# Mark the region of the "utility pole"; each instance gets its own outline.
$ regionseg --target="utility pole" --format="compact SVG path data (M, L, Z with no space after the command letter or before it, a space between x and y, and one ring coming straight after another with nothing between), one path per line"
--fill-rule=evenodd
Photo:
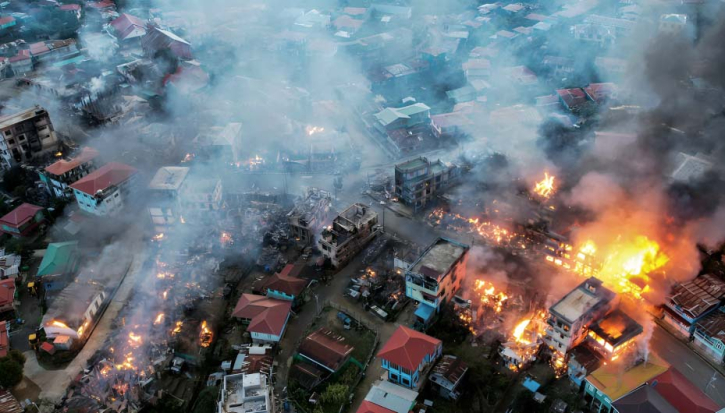
M717 372L713 372L713 374L704 389L704 392L707 392L708 388L717 380Z

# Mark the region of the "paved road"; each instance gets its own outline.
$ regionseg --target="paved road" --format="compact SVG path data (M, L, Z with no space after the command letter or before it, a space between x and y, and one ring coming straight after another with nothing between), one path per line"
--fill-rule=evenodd
M682 373L693 383L721 406L725 406L725 377L714 369L698 355L691 350L688 346L659 326L656 326L650 342L650 348L674 367ZM714 376L715 380L711 382Z

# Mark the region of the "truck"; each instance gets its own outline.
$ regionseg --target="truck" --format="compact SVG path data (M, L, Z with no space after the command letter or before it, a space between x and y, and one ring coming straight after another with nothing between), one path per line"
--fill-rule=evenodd
M339 311L336 318L340 319L343 324L344 329L349 330L351 327L352 320L351 319L348 315L343 312Z

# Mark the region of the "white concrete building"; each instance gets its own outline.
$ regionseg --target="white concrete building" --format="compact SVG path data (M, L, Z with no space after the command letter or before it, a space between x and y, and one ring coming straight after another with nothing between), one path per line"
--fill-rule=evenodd
M71 185L78 205L82 211L99 216L112 216L118 214L123 208L125 199L129 197L135 183L138 174L136 169L127 165L113 162L105 165L81 179Z
M267 382L267 376L259 373L247 374L242 373L224 376L220 399L218 403L218 413L269 413L274 412L274 406L272 405L271 390Z

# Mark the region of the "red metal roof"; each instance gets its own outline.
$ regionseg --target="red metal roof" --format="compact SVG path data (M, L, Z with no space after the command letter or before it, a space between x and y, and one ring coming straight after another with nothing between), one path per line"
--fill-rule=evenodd
M0 18L0 25L4 25L11 22L15 20L14 17L10 16L8 16Z
M651 384L658 393L674 407L680 412L697 413L716 413L719 409L718 405L682 374L674 368L670 368L668 371L654 378Z
M7 413L21 413L25 410L21 406L15 397L9 392L3 389L0 389L0 412Z
M0 323L0 358L7 356L9 349L9 336L7 328L7 324L5 320Z
M290 296L297 296L302 293L308 284L307 280L295 277L289 275L294 269L298 274L301 267L298 269L292 264L287 264L280 273L275 273L265 281L262 288L265 290L269 289L282 292Z
M27 60L31 58L30 55L30 50L20 50L17 55L12 57L9 59L10 63L18 62L19 61L23 60Z
M423 361L426 355L434 353L437 347L441 345L442 341L404 326L399 326L377 355L378 357L412 371L416 370Z
M348 359L355 347L346 343L344 337L338 335L326 328L322 327L305 338L300 345L298 350L300 354L324 366L333 371L337 371Z
M71 185L72 188L90 195L94 195L99 191L103 191L111 186L118 185L127 180L132 176L137 173L136 169L130 166L120 163L113 162L107 164Z
M366 400L364 400L356 412L357 413L395 413L394 411L378 405Z
M60 5L59 9L63 11L77 11L81 9L80 5L76 4L62 4L64 5Z
M33 43L29 45L31 55L38 55L46 53L50 51L46 43L41 41L42 42L39 42Z
M14 279L8 279L0 281L0 310L3 311L7 309L12 309L13 300L16 288Z
M115 4L113 1L109 0L102 0L104 1L92 2L87 3L87 6L92 8L101 10L102 9L111 8L111 7L115 8Z
M43 342L40 346L40 349L52 355L53 354L55 353L55 348L52 343L47 342Z
M79 166L88 162L96 158L100 154L97 150L85 146L77 156L68 160L62 159L52 164L45 168L45 171L58 176L62 175L74 169Z
M38 206L27 203L24 203L19 206L1 218L0 217L0 222L9 226L18 227L30 220L34 217L37 212L42 210L43 208Z
M672 289L672 294L670 298L671 304L679 308L687 316L694 319L699 317L710 310L714 307L719 305L721 299L725 298L725 283L716 276L708 274L703 274L690 281L680 284L675 285Z
M247 319L251 320L247 330L253 332L264 334L270 334L280 336L284 329L292 304L288 301L272 299L262 296L251 294L243 294L240 298L232 313L232 317Z
M556 90L556 92L569 108L572 108L582 104L587 101L587 96L583 89L579 88L572 88L570 89L562 89Z
M146 25L144 21L132 15L124 13L117 18L113 20L110 24L114 29L117 35L121 39L126 39L134 30L138 29L142 29L145 34L146 29Z

